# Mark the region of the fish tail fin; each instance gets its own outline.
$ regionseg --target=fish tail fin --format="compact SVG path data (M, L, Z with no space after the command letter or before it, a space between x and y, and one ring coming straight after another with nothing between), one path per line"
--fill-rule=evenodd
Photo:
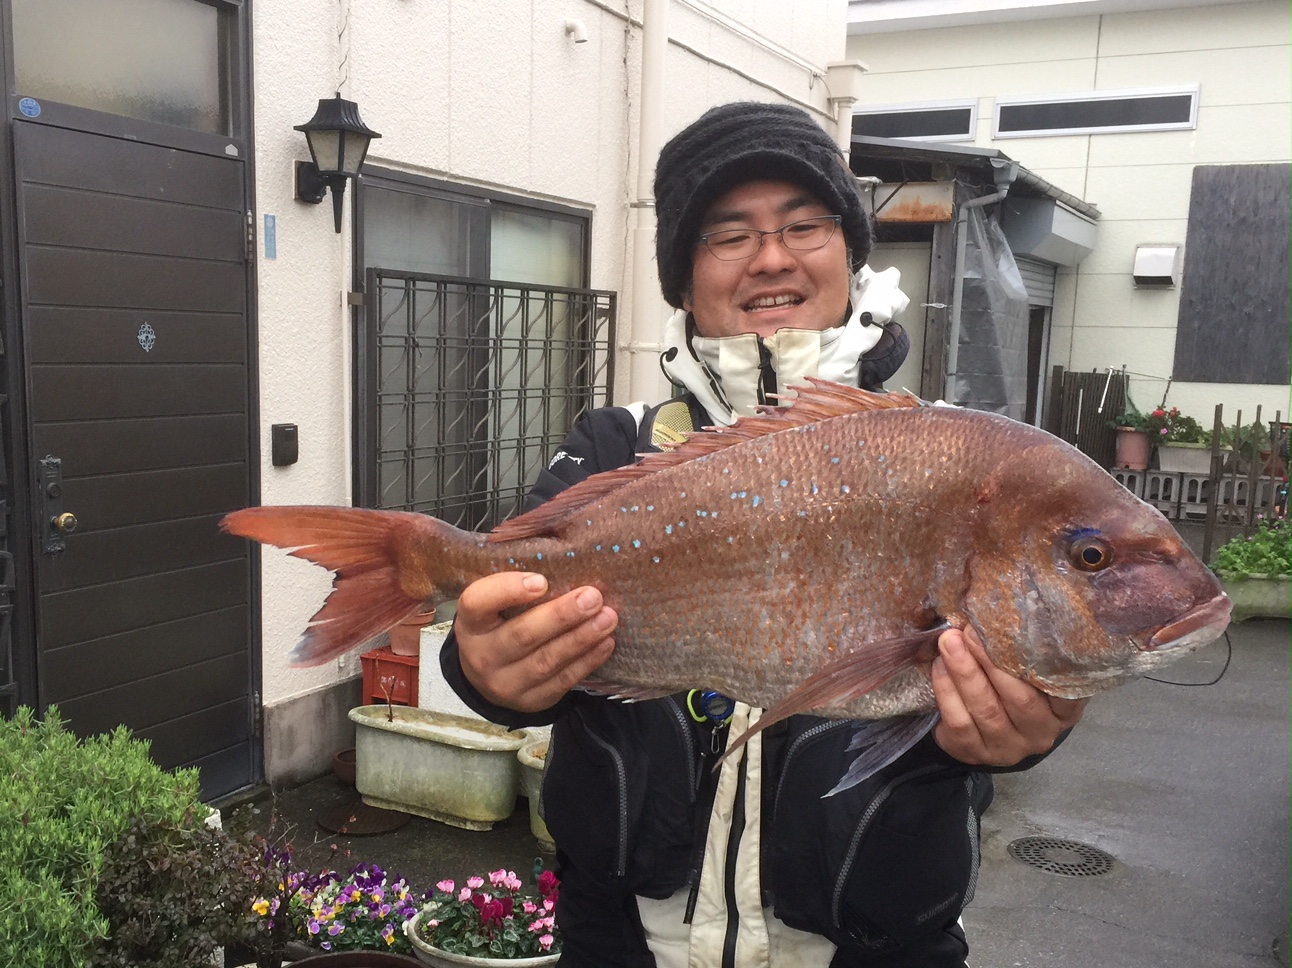
M293 665L316 666L379 636L406 617L453 597L463 584L451 563L446 561L443 575L409 574L407 550L413 545L439 541L446 549L462 542L466 534L425 514L344 507L288 506L247 508L228 514L220 523L222 531L286 549L293 556L313 562L335 572L334 587L292 653ZM434 565L437 559L451 556L417 555L416 560Z

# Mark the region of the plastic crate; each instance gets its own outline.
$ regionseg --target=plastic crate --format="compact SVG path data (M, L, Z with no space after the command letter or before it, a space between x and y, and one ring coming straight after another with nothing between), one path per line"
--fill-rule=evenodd
M362 654L361 659L363 674L363 704L368 705L387 702L387 691L391 703L417 707L419 700L419 673L420 657L416 655L411 656L395 655L388 646Z

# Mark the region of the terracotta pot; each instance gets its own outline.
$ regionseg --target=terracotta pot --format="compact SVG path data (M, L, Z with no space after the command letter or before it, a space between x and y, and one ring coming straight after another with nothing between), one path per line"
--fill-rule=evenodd
M336 751L333 757L332 764L335 776L342 782L354 786L356 778L356 749L352 747Z
M1117 427L1115 467L1136 470L1147 470L1151 449L1149 438L1147 433L1126 427Z
M396 655L409 656L420 655L421 630L425 627L434 623L436 611L433 609L428 612L415 614L403 620L391 629L389 634L391 651Z

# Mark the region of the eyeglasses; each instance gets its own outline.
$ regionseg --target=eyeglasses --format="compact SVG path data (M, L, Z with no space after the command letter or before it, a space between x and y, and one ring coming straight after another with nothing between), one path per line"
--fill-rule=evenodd
M826 215L791 222L775 230L765 231L749 228L728 229L700 235L698 242L706 246L716 259L727 261L738 261L753 257L761 248L768 236L779 236L782 245L791 250L804 251L819 249L830 241L841 222L841 215Z

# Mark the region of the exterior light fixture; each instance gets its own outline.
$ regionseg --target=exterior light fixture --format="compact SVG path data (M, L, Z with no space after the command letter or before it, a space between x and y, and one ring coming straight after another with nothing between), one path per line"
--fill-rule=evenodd
M320 99L314 117L304 124L293 127L305 134L313 161L296 163L296 198L318 205L330 187L332 191L336 233L340 233L342 225L343 197L347 180L356 177L368 150L371 140L382 136L368 127L360 120L357 103L340 98L339 92L333 99Z

